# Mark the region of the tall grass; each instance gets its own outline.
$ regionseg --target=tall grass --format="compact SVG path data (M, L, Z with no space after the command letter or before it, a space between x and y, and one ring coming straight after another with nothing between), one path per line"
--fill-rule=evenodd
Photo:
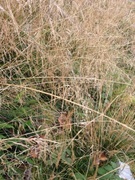
M64 1L60 0L54 1L33 0L29 1L19 0L0 0L0 72L1 78L0 85L1 94L0 133L0 157L1 163L0 168L1 174L0 179L18 179L23 177L23 179L75 179L107 179L99 173L109 164L112 166L112 171L115 171L114 163L119 159L125 162L131 162L131 168L135 175L134 165L135 133L135 39L135 2L126 0L100 0L96 1L90 0L82 0ZM107 153L107 161L98 163L94 160L100 161L98 155L103 152Z

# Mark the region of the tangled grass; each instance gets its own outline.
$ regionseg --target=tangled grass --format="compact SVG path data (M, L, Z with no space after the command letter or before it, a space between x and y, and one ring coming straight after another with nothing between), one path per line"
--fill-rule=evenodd
M135 155L135 69L135 1L117 0L100 0L96 1L90 0L75 0L71 1L55 0L46 1L40 0L5 0L0 0L0 74L1 78L0 87L1 94L0 133L0 156L1 166L0 164L1 179L17 179L22 178L27 180L32 179L51 179L49 180L66 179L82 180L89 179L108 179L101 173L109 163L111 172L118 168L115 163L119 159L125 162L130 163L133 174L135 174L135 167L134 163ZM99 156L105 152L106 160L102 162ZM114 176L115 180L119 177ZM112 180L112 176L108 177Z

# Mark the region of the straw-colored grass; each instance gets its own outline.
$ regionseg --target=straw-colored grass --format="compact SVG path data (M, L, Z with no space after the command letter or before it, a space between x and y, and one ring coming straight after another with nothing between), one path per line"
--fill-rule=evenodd
M0 120L0 141L1 179L18 179L24 177L24 179L80 179L106 179L106 176L100 174L98 169L103 168L110 163L115 163L119 160L131 163L131 168L134 175L135 173L134 167L135 131L135 22L135 2L127 0L96 0L72 0L74 1L54 0L47 1L39 0L0 0L0 74L1 78L0 85L1 96L0 103L1 107ZM96 163L95 160L101 161L96 157L103 152L107 152L107 161ZM113 172L117 169L112 167L111 171L105 174Z

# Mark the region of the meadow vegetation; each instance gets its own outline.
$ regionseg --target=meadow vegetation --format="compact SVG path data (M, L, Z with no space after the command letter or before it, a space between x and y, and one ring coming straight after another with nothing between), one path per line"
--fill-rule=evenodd
M120 160L130 165L133 175L135 175L135 2L127 0L40 0L0 0L0 89L1 93L0 102L0 180L15 180L20 179L31 180L95 180L116 180L120 179L117 174L118 166L117 162Z

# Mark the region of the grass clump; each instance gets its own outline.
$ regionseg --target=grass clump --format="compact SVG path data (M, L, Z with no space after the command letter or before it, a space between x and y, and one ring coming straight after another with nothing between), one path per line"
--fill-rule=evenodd
M130 163L133 174L135 174L134 165L135 154L134 151L135 147L134 143L135 129L135 115L134 111L135 107L135 67L134 34L135 2L123 0L89 1L90 0L81 1L75 0L66 2L61 0L55 1L20 1L16 0L6 1L0 1L0 13L1 17L0 22L1 35L0 48L0 73L1 79L0 86L1 96L0 103L1 107L0 120L0 170L1 174L0 179L35 179L40 180L51 179L71 179L75 180L106 179L119 179L117 172L118 167L116 162L119 160Z

